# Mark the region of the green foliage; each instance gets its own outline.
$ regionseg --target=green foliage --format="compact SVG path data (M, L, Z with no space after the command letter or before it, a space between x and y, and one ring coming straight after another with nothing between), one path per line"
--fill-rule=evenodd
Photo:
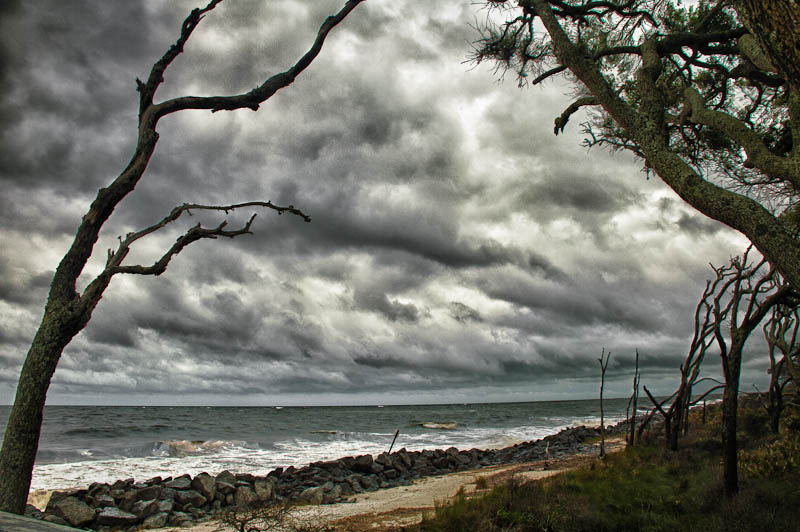
M794 436L781 439L755 450L741 453L740 460L740 469L748 475L759 478L765 478L788 473L800 473L800 437Z

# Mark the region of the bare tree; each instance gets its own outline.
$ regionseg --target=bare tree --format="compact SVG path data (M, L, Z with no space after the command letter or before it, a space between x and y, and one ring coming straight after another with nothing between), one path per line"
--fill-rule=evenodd
M281 207L264 200L224 206L185 204L177 207L162 220L142 230L127 234L114 251L109 250L105 267L80 294L75 286L92 253L100 231L119 203L134 189L146 170L159 138L156 128L161 119L173 113L189 109L217 111L243 109L258 110L259 106L281 89L291 84L317 57L329 32L364 0L348 0L339 12L324 20L309 50L289 70L273 75L247 93L224 96L182 96L155 103L155 94L164 81L165 71L183 51L185 44L203 18L223 0L211 0L205 7L194 9L182 23L178 39L153 66L146 81L136 80L139 97L138 138L130 161L121 174L106 187L99 190L95 199L82 219L72 244L56 269L51 285L41 324L33 340L22 368L14 402L8 421L0 457L0 510L19 513L24 511L38 444L47 390L63 350L86 325L113 276L121 273L147 275L159 275L165 271L171 259L191 243L202 239L231 238L250 233L255 214L240 228L228 229L225 220L214 227L192 226L152 265L127 265L122 263L135 242L165 227L192 210L213 210L225 212L244 207L261 207L297 215L309 222L309 217L293 206Z
M635 354L634 374L633 383L633 389L632 394L629 400L626 415L628 422L628 431L627 442L628 446L634 446L636 439L636 425L640 380L639 363L639 356L638 349L636 349Z
M600 430L601 434L600 457L602 458L606 456L605 449L605 434L604 411L603 395L604 393L604 382L606 370L612 352L605 353L604 347L601 352L601 356L598 360L601 370L600 397Z
M738 492L737 423L738 397L743 349L750 334L762 321L774 306L794 298L794 293L764 258L752 266L749 257L752 246L740 257L734 257L727 266L713 267L718 280L717 291L713 298L712 310L708 318L713 324L713 331L720 354L725 385L722 404L722 432L724 487L727 495L732 496Z
M696 210L743 233L794 288L800 290L800 242L794 233L800 213L800 93L795 84L798 61L797 38L800 3L781 0L711 0L681 4L674 0L486 0L490 12L501 14L488 16L474 54L475 61L494 61L501 71L515 71L521 84L537 84L563 72L574 85L575 100L555 121L554 133L560 133L577 110L588 109L589 118L585 125L587 146L601 145L630 152ZM767 43L775 62L761 60L766 55L759 42ZM748 26L743 25L734 5L743 9Z
M773 433L779 433L780 417L785 407L784 394L784 388L793 381L797 372L795 360L800 352L800 345L798 341L798 334L800 330L800 308L787 305L778 305L773 308L770 318L763 326L764 335L768 345L770 382L767 392L763 393L757 390L770 420L770 427ZM781 357L776 356L776 350L781 352Z

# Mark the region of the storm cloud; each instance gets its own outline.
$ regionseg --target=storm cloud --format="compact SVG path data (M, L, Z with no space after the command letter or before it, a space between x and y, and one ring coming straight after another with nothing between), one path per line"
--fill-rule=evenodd
M743 237L693 211L630 156L582 149L578 114L562 136L552 135L552 121L570 102L566 80L521 90L509 75L502 82L489 66L468 64L475 21L487 15L480 5L450 0L427 4L371 0L361 5L330 35L319 58L292 84L253 112L185 112L165 118L159 126L160 142L145 177L106 225L81 283L90 281L119 235L153 224L182 202L228 204L257 199L301 207L314 221L259 211L251 234L232 240L198 242L185 250L161 277L115 277L87 328L66 348L50 391L50 402L260 404L550 399L594 396L600 348L613 351L610 394L627 394L634 350L642 352L643 383L667 393L691 335L692 311L711 269L744 249ZM182 19L195 6L190 1L107 3L86 0L78 2L6 2L0 22L1 129L0 400L10 402L26 350L41 318L50 279L94 195L127 165L136 139L137 83L177 37ZM243 92L294 63L311 43L321 21L339 8L342 0L267 2L228 0L207 16L168 72L158 98ZM193 222L219 223L223 217L200 214L137 243L128 263L151 263ZM762 379L765 368L753 361L742 381ZM251 211L228 215L232 227L249 219Z

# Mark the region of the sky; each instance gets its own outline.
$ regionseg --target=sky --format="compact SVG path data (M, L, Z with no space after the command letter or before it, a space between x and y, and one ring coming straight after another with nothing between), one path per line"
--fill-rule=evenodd
M49 391L48 404L201 404L210 405L375 404L545 400L597 397L600 350L611 351L605 395L628 396L635 350L639 349L643 384L656 393L671 393L692 333L693 311L712 269L745 249L742 236L692 210L630 155L581 147L580 113L557 138L552 123L575 95L566 77L535 87L518 87L515 77L468 61L486 11L477 3L461 0L429 2L367 0L331 33L320 56L297 80L254 111L186 111L161 120L159 145L144 178L105 226L80 286L97 274L119 235L151 225L181 203L230 204L260 199L300 207L313 221L259 210L251 236L196 242L179 254L162 276L115 276L88 325L64 351ZM134 149L138 100L135 84L178 36L181 21L196 3L171 0L117 2L79 1L4 2L0 7L0 358L0 403L11 403L23 358L41 319L51 277L95 194L125 167ZM310 45L322 20L339 9L344 0L227 0L205 18L167 74L156 99L245 92L293 64ZM199 220L236 227L256 210L195 217L138 242L126 263L152 264L180 233ZM756 352L745 360L741 389L766 382L766 360ZM706 362L708 374L718 373L718 358Z

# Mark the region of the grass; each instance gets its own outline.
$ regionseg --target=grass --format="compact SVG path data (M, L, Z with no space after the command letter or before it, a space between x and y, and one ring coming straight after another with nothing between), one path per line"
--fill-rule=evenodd
M685 531L732 532L800 530L800 430L800 415L788 415L781 436L770 435L766 418L757 407L744 403L740 415L740 494L728 501L723 495L720 456L718 407L711 407L706 425L700 425L699 416L693 416L690 434L682 438L679 451L671 452L664 449L663 441L653 437L649 443L616 453L576 470L543 480L524 483L515 479L495 487L485 495L469 499L462 495L440 507L413 530L420 532L522 532Z

